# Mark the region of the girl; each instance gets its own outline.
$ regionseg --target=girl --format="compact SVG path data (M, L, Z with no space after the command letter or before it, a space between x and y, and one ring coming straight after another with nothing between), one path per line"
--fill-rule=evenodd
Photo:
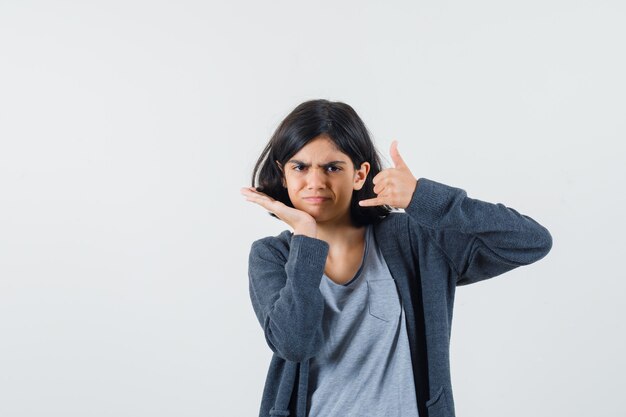
M416 179L400 155L395 140L390 147L394 167L382 170L380 159L363 122L349 104L314 99L300 104L282 121L258 159L252 175L252 187L240 189L246 200L258 204L293 229L252 242L249 258L249 286L252 305L273 354L261 402L260 416L335 417L355 416L454 417L454 406L449 365L449 350L455 287L481 281L543 258L551 250L552 238L548 230L532 219L509 207L469 198L464 190L423 178Z

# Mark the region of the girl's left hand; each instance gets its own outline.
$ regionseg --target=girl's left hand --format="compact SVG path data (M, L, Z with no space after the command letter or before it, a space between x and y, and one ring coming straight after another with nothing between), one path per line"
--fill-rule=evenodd
M390 154L394 164L394 168L383 169L373 178L374 190L378 197L359 201L359 205L364 207L369 206L388 205L392 207L405 209L409 204L413 194L417 185L417 180L413 175L404 161L401 157L397 147L398 142L394 140L391 145L390 150Z

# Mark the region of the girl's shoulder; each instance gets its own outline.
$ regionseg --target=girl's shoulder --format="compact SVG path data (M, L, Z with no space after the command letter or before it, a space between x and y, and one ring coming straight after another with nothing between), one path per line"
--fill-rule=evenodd
M279 259L286 260L288 257L290 244L293 234L290 230L285 230L276 235L267 236L253 241L251 245L250 253L251 257L260 252L270 252Z
M374 229L378 234L383 233L397 233L400 227L406 227L408 220L408 215L403 211L392 211L383 219L377 224L373 225Z

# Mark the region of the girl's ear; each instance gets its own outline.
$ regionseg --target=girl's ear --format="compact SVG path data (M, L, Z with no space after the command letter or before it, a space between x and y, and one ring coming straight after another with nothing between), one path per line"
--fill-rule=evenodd
M287 189L285 180L284 171L282 164L277 160L275 160L276 163L281 173L281 182L283 187Z
M369 162L363 162L358 170L355 171L354 186L354 190L359 190L363 187L370 169L370 165Z

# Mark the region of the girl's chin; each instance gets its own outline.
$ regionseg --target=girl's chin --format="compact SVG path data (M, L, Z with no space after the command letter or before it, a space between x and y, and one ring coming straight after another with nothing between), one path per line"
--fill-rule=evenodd
M308 209L300 209L300 210L305 212L315 218L316 220L324 215L324 214L323 210L319 210L307 208Z
M302 208L303 207L297 209L300 210L308 214L313 217L317 222L322 221L326 219L327 215L327 211L321 208L317 207L310 207Z

